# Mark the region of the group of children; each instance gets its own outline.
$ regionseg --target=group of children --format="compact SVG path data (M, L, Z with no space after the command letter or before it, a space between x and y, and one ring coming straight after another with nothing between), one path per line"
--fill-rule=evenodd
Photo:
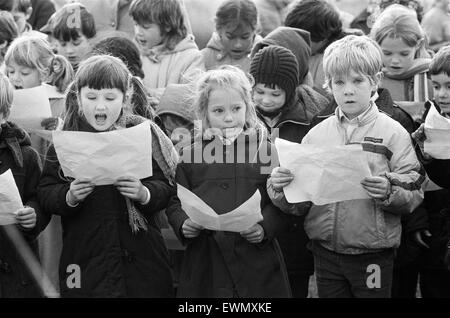
M66 297L307 297L310 277L315 272L319 297L400 297L410 293L409 283L420 275L423 296L445 297L450 295L449 252L448 160L436 160L423 153L424 130L419 126L432 102L444 117L450 117L450 49L444 48L430 60L425 35L411 9L393 4L380 14L369 36L346 34L333 7L323 0L304 0L291 7L284 24L262 38L257 35L257 10L252 0L225 0L216 12L216 30L206 48L200 51L188 30L185 12L179 0L133 0L128 8L135 25L135 41L117 34L96 40L95 19L81 3L69 4L56 11L45 26L50 42L35 34L20 35L16 25L0 30L0 51L4 57L4 75L0 73L0 174L11 168L25 207L17 213L17 227L35 250L38 233L62 226L62 249L55 257L59 263L59 293ZM52 117L42 121L42 129L97 133L125 129L150 121L152 158L152 176L144 179L122 176L110 185L97 185L89 178L76 179L65 176L54 147L7 120L13 103L13 91L37 87L52 88ZM282 190L294 180L292 172L280 165L273 143L277 137L298 143L332 147L357 143L362 145L371 173L360 182L370 199L343 201L324 205L288 203ZM221 216L243 205L259 191L262 220L240 232L208 230L190 218L178 194L181 186L193 193ZM0 297L27 297L32 288L23 289L25 276L36 288L41 283L32 279L0 226ZM176 271L160 231L167 222L186 250ZM444 190L423 193L422 188L427 175ZM68 284L73 263L80 267L81 285ZM9 13L0 11L0 25L8 25ZM417 264L418 253L427 253L427 264ZM403 264L398 259L403 255L414 260ZM57 266L48 266L49 275L56 275Z

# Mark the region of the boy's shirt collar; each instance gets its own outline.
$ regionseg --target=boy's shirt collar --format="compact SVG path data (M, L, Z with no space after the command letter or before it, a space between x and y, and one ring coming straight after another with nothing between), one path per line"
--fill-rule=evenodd
M352 119L348 119L348 118L341 109L340 107L336 107L336 113L335 113L341 124L345 123L354 124L356 123L359 126L363 126L374 119L379 111L372 97L369 102L369 106L363 113Z

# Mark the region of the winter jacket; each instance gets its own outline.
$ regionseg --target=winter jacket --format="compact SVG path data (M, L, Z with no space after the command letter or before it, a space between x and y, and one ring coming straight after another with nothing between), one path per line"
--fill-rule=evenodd
M422 202L423 196L421 185L424 179L424 173L412 147L409 135L401 125L386 115L380 112L372 101L369 109L355 119L358 125L349 137L342 123L344 116L338 107L334 116L327 119L310 130L303 140L303 144L314 144L324 146L336 146L354 143L361 143L366 154L372 176L383 175L391 182L392 192L385 201L378 201L373 199L351 200L318 206L313 204L305 218L305 231L310 239L318 242L324 247L337 253L350 254L358 254L399 247L401 230L400 215L410 213ZM296 205L288 204L282 192L275 192L269 181L268 191L273 202L283 210L289 213L300 214L306 212L296 209Z
M49 220L46 216L42 214L37 201L37 188L41 172L40 160L37 153L31 146L30 139L26 132L11 122L7 122L1 125L0 132L0 175L10 169L11 170L23 203L25 205L34 208L36 214L37 220L36 226L31 230L27 230L18 225L12 225L0 226L0 298L11 298L34 297L42 296L39 289L18 252L15 247L11 242L6 232L6 228L17 228L36 257L38 257L38 251L36 238L41 231L45 228Z
M192 239L184 239L181 228L187 217L177 196L173 197L166 211L170 223L182 242L187 244L180 275L177 297L290 297L290 292L286 270L276 238L277 234L284 230L286 218L270 201L266 192L267 173L270 173L270 162L263 161L263 153L270 154L270 147L267 141L258 136L257 140L245 134L241 134L231 145L224 146L218 137L208 140L199 141L184 149L177 170L176 181L198 196L219 215L232 211L246 201L259 189L261 196L261 212L264 218L259 224L264 228L265 238L261 243L255 244L250 243L238 233L202 230L200 235ZM191 163L195 153L206 151L210 152L214 148L218 157L208 164L206 156L202 156L201 162ZM257 141L258 147L250 147L252 141ZM245 153L238 149L238 145L245 147ZM238 162L238 150L243 160ZM269 168L266 173L261 172L264 167Z
M232 65L238 67L244 71L244 72L248 73L250 68L250 54L253 44L243 57L239 59L235 59L230 56L224 48L222 44L219 36L217 32L214 32L211 37L205 48L201 50L202 55L206 70L215 69L222 65ZM260 35L255 35L253 42L254 44L262 39Z
M152 49L148 55L142 56L142 69L145 76L143 81L146 88L159 100L165 88L169 84L186 83L194 79L198 71L204 71L204 62L192 35L189 35L177 44L173 50L168 51L161 45Z
M155 220L156 213L167 206L169 198L174 194L174 189L167 180L154 156L152 160L153 175L140 181L150 192L151 198L147 204L133 203L147 221L148 231L142 230L133 235L130 226L126 200L113 185L96 186L93 192L75 207L67 205L66 196L73 179L65 177L62 171L53 146L51 146L47 155L43 173L39 184L38 193L39 200L45 213L60 215L63 229L63 245L59 269L61 296L67 297L173 297L172 279L167 249ZM80 289L67 283L72 273L70 267L71 263L79 266L81 282ZM96 132L93 128L83 120L80 131ZM130 127L129 122L125 127Z

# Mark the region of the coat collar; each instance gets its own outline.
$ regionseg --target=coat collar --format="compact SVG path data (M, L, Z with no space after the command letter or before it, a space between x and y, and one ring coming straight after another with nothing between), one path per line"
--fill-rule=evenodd
M378 115L379 111L378 108L373 100L370 100L368 109L367 109L361 114L355 118L350 121L357 122L358 126L364 126L371 122L375 120ZM341 124L344 120L348 120L344 113L343 112L340 107L337 107L335 111L336 116L339 122Z

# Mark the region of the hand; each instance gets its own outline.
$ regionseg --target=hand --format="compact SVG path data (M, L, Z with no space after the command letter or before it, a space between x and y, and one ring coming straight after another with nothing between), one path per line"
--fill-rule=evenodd
M419 230L414 232L413 235L414 240L418 245L423 247L425 248L429 248L429 245L425 243L423 239L425 237L423 236L430 237L432 236L430 232L426 229L423 230Z
M388 198L391 191L391 185L389 181L386 177L374 176L370 176L372 177L365 177L361 183L364 189L366 190L370 197L384 201Z
M424 148L424 142L426 139L425 131L424 128L424 124L422 123L418 129L414 132L411 135L411 136L416 142L420 149L425 160L429 160L433 158L429 155L425 153Z
M182 232L184 237L190 239L188 238L193 238L197 237L204 228L191 220L189 217L188 219L186 219L182 226Z
M283 188L290 184L294 178L294 175L288 169L281 167L277 167L275 168L274 168L271 174L269 181L272 185L275 191L282 192Z
M251 243L259 243L264 239L265 233L263 227L259 224L255 224L247 230L240 232L240 235L246 239Z
M59 120L58 121L58 117L49 117L51 118L47 118L43 120L42 119L41 126L47 130L54 130L57 128Z
M30 207L25 207L21 209L19 209L16 213L16 220L18 221L19 225L26 229L31 229L35 227L36 225L36 214L34 209Z
M114 184L122 195L135 201L142 203L147 200L147 192L144 186L140 180L134 177L128 177L126 176L118 178Z
M67 199L69 204L73 206L84 200L89 194L91 194L95 187L95 186L91 181L91 179L83 178L81 179L77 179L73 181L70 185L70 188L68 192Z

